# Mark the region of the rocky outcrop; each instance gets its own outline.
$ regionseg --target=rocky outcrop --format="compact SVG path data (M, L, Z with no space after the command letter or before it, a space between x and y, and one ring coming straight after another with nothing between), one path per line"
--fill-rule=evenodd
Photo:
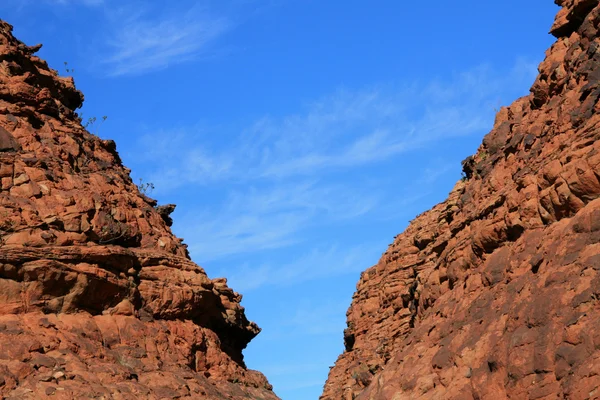
M267 381L260 373L246 369L241 351L260 329L246 319L240 295L228 288L224 279L210 280L202 269L190 261L185 245L170 232L172 205L161 207L140 192L121 163L114 141L100 139L85 130L75 110L82 105L83 96L75 87L72 78L59 77L45 62L34 55L41 46L27 47L12 36L12 26L0 21L0 397L14 399L64 398L167 399L188 397L214 399L277 399Z
M476 154L463 162L465 178L457 183L446 201L416 218L385 252L378 264L362 273L348 316L344 339L346 349L331 370L321 399L600 399L600 121L598 100L600 96L600 8L598 0L556 0L561 9L551 30L558 40L547 52L530 95L499 111L492 131L486 136Z

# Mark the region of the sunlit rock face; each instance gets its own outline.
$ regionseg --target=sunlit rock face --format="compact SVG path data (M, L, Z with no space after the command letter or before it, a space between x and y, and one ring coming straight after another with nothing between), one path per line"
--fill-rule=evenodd
M600 121L598 100L600 96L600 8L598 0L555 0L561 8L550 32L558 39L547 52L529 96L523 97L499 112L493 128L475 154L463 162L465 179L458 182L446 201L417 217L388 249L377 264L363 273L350 307L344 338L346 349L331 370L321 399L600 399Z
M28 47L13 37L11 25L0 21L0 397L14 399L79 398L150 399L195 398L218 399L277 399L263 374L246 369L241 351L261 329L246 319L239 294L228 288L224 279L210 280L202 269L190 260L185 245L170 232L172 205L161 207L140 192L122 164L113 141L102 140L86 131L75 111L82 105L83 97L70 78L61 77L35 54L40 46Z

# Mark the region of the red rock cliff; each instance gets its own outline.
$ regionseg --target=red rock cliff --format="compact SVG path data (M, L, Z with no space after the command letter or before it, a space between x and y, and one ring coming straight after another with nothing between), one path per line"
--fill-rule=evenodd
M246 370L241 351L260 329L245 318L239 295L226 286L226 280L210 280L202 269L189 260L185 246L170 231L169 207L157 208L155 202L141 194L120 161L114 142L100 139L85 131L74 111L82 105L83 95L75 89L72 78L61 78L34 54L40 47L27 47L12 36L12 27L0 20L0 397L20 399L64 398L166 399L186 397L214 399L277 399L266 379L258 372Z
M446 201L416 218L383 255L378 264L362 273L348 316L344 339L346 348L331 371L321 399L600 399L600 121L598 100L600 96L600 8L598 0L556 0L561 9L550 31L557 39L542 62L530 95L499 111L494 126L475 155L464 161L465 182L458 182Z

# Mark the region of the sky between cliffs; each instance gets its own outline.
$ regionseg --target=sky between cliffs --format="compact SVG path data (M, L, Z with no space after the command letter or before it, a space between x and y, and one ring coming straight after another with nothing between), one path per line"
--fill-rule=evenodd
M264 329L245 351L248 367L264 372L284 400L316 399L338 354L342 352L345 314L360 273L373 264L410 219L444 199L460 176L460 161L476 151L484 134L490 130L496 109L527 93L536 75L536 68L553 39L547 32L558 8L549 0L462 1L334 0L180 0L176 1L86 0L1 0L0 17L15 25L15 35L28 44L44 43L40 55L64 76L66 61L86 99L83 118L109 116L105 124L89 128L103 138L115 139L122 157L134 177L156 185L152 195L162 203L176 203L174 232L188 243L193 259L207 270L210 277L226 276L234 289L244 294L247 315Z

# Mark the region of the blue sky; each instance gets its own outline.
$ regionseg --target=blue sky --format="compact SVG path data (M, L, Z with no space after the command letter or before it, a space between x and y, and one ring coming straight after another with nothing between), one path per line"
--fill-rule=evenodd
M243 294L247 315L264 329L245 351L248 367L264 372L284 400L317 399L329 369L342 349L345 313L361 271L376 263L382 252L416 215L444 199L460 176L460 161L474 152L493 124L494 110L527 93L552 38L547 32L558 9L550 0L461 1L335 0L180 0L176 2L117 0L3 0L0 4L0 17L15 25L15 34L28 44L44 43L40 55L65 76L65 61L85 95L84 118L108 116L106 123L89 128L94 134L116 140L120 154L136 180L154 183L152 195L162 203L176 203L174 232L190 245L192 257L213 277L227 276L232 287Z

